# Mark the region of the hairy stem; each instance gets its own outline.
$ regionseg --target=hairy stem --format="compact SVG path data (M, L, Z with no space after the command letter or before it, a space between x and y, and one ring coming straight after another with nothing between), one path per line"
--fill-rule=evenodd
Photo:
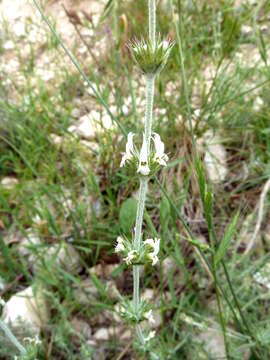
M142 178L140 179L139 200L138 198L137 212L135 230L134 243L134 247L138 252L141 244L142 230L143 217L144 211L145 201L147 189L148 179L146 178ZM138 266L134 266L133 269L133 299L134 307L135 311L137 311L139 306L139 283L140 275L139 271L140 267Z
M156 0L148 0L149 19L149 37L154 46L156 42Z
M146 75L146 101L145 122L145 133L147 145L147 151L149 157L150 149L150 144L152 128L153 108L154 99L154 95L155 75Z
M143 217L145 202L146 194L147 190L148 178L142 177L140 180L139 196L138 200L137 211L136 219L135 232L134 240L135 250L139 250L141 242Z
M146 77L146 99L145 124L145 134L147 146L147 153L149 158L150 152L150 145L152 129L153 107L154 99L154 95L155 75L149 74ZM138 252L141 246L142 232L142 227L145 203L146 196L148 184L148 177L141 177L140 180L139 196L137 208L136 223L135 228L134 243L134 247ZM156 41L156 0L148 0L149 10L149 37L154 45ZM133 298L134 310L137 311L139 307L140 301L140 267L137 265L133 267ZM139 323L136 327L137 334L139 339L142 344L144 344L144 339L142 331Z
M16 348L19 350L21 354L25 355L26 353L26 352L25 348L21 345L17 339L3 321L0 320L0 328L6 335Z

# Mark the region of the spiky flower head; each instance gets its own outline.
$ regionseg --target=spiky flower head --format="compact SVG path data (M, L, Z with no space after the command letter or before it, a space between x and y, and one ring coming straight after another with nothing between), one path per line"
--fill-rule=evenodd
M115 309L118 314L119 315L125 320L133 324L137 324L145 320L149 321L150 323L154 323L155 321L153 317L152 312L150 305L145 301L141 300L139 303L138 308L134 308L134 303L132 300L124 299L121 302L116 305Z
M142 40L135 39L129 43L129 48L134 61L139 67L144 74L153 75L159 74L166 64L168 60L171 51L174 45L174 41L168 40L161 40L160 35L155 43L152 43L151 40L147 40L141 39Z

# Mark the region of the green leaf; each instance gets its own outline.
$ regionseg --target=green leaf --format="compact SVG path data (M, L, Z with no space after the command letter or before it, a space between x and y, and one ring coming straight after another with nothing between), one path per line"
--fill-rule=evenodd
M226 231L221 241L218 249L215 255L215 265L217 265L223 258L232 240L234 233L235 232L237 223L238 223L239 213L237 213L229 226Z
M109 16L111 11L114 4L114 0L108 0L105 6L104 7L103 12L100 18L100 22L102 22Z
M132 228L136 218L137 208L137 201L133 198L129 198L122 203L120 210L119 217L120 225L124 233L128 233Z
M161 225L163 229L167 229L166 228L170 219L170 205L166 197L163 194L160 207L160 219Z

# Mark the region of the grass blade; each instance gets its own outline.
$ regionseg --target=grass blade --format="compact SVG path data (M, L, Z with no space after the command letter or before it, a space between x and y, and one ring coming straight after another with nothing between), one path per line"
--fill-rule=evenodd
M231 223L225 233L221 241L218 249L215 255L215 265L217 266L221 260L222 260L228 249L233 238L233 236L235 232L239 217L239 211L234 217Z

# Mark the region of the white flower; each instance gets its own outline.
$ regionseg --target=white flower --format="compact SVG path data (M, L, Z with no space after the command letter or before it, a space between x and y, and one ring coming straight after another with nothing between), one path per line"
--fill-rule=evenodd
M153 138L155 149L154 161L158 163L162 166L166 166L167 165L168 157L164 152L164 147L165 149L164 143L162 142L160 137L159 134L155 133L153 134Z
M143 134L143 142L140 154L139 162L139 166L137 172L138 172L145 176L149 175L150 171L148 164L148 161L147 146L145 134Z
M126 161L132 159L134 153L133 138L135 134L131 132L129 132L128 135L128 137L126 145L126 151L123 155L120 165L120 167L122 167L124 166Z
M5 305L5 301L0 297L0 306L4 306Z
M154 253L149 253L148 256L152 262L152 266L155 266L157 263L159 259L158 258L155 254L154 256Z
M124 241L122 237L118 236L117 239L117 244L115 248L115 252L117 253L121 252L125 250Z
M149 245L153 250L153 254L156 255L159 253L160 245L160 239L156 238L152 239L148 239L144 241L144 244Z
M151 331L148 336L144 338L145 342L147 342L154 338L156 333L155 331Z
M125 307L121 304L119 304L119 303L115 305L115 311L121 315L123 315L126 311Z
M155 323L155 321L152 313L152 309L144 313L144 318L146 319L151 323Z
M144 241L144 242L145 245L149 245L152 249L153 251L147 254L149 258L152 262L153 267L158 261L158 256L157 256L159 252L160 248L160 239L156 238L154 239L148 239Z
M27 341L32 344L33 342L35 345L39 345L43 343L42 342L39 338L37 334L34 338L32 338L28 337L23 339L26 343Z
M127 257L123 259L126 263L128 265L130 265L132 261L136 256L136 250L133 250L129 252Z
M167 50L167 47L168 49L170 44L167 40L163 40L163 41L159 43L158 48L162 48L161 47L165 50Z

